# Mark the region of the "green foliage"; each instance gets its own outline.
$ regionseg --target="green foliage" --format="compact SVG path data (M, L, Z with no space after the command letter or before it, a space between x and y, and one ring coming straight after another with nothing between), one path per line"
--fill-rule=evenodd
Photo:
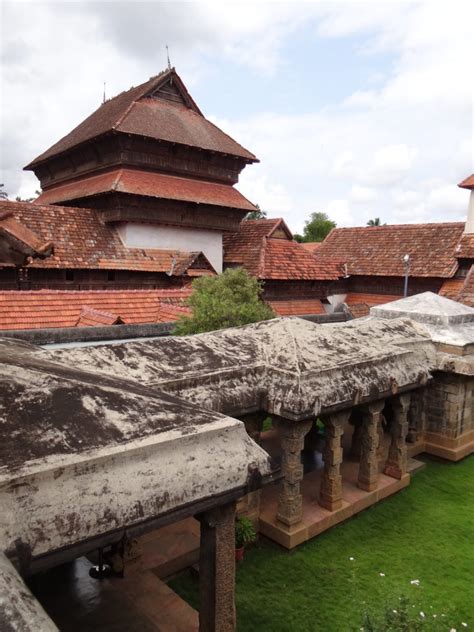
M257 210L249 212L245 217L244 220L253 220L266 219L267 215L266 211L260 209L259 205L257 204L255 205Z
M324 240L326 236L330 233L332 229L336 227L336 223L330 219L326 213L319 212L315 212L310 215L310 219L306 221L302 236L297 234L294 237L296 241L307 242L320 242Z
M235 524L235 548L240 548L247 545L252 543L256 540L257 536L255 529L252 523L246 516L241 516L236 519Z
M236 580L237 632L317 632L360 632L366 611L376 632L387 629L376 627L384 616L386 603L398 610L398 596L406 595L410 602L404 610L410 610L409 619L422 619L420 612L424 612L422 631L472 630L474 625L474 601L472 597L472 570L474 566L474 548L472 544L474 517L474 456L470 456L458 463L428 461L426 468L414 474L409 487L298 547L290 554L262 540L246 552L246 563L238 567ZM196 607L198 603L198 583L190 574L172 580L171 587Z
M371 219L367 222L367 226L373 226L371 227L385 225L387 224L382 224L380 218L376 217L378 218Z
M211 277L201 277L193 282L194 291L187 301L194 314L190 317L183 317L177 323L173 331L173 335L186 335L200 333L224 328L233 327L270 319L275 317L273 312L260 298L262 290L261 284L247 273L243 268L230 268L220 275Z
M4 184L2 183L0 183L0 199L6 200L8 198L8 194L7 191L4 190Z

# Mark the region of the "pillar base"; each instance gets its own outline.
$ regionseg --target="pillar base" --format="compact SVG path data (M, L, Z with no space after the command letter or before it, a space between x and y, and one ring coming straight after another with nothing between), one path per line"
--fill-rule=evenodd
M377 489L378 483L377 481L363 481L359 480L356 485L361 489L368 492L371 492Z
M337 510L341 508L342 506L342 498L334 499L320 497L318 502L320 506L332 512Z
M404 474L400 468L398 466L394 465L389 465L387 464L384 469L383 471L386 475L396 479L401 480Z

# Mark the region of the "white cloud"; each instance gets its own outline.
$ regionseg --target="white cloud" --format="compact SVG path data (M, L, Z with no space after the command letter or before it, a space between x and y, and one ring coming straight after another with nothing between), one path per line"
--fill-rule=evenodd
M354 185L351 189L350 196L351 200L357 203L362 203L371 202L375 201L378 197L378 192L374 188L366 187L358 185Z

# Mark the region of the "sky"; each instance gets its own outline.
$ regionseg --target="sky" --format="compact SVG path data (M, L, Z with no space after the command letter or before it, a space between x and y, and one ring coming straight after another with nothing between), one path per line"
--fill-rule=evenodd
M171 61L205 116L258 156L260 163L246 167L237 186L243 194L266 211L269 217L283 217L294 232L301 232L311 212L324 211L340 226L365 225L369 219L379 217L384 224L465 220L469 192L455 186L474 171L474 31L474 3L460 0L419 2L172 2L96 1L29 2L0 0L0 181L11 198L32 196L40 184L32 173L21 168L71 130L102 103L104 87L108 98L159 73L167 65L165 45L169 46Z

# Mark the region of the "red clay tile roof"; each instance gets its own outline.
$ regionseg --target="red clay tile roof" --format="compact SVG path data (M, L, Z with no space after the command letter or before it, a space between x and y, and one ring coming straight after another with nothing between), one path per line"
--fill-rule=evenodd
M350 305L349 310L350 313L354 319L368 316L370 313L370 306L365 303L358 303L356 304Z
M460 302L472 307L474 307L474 265L472 265L470 270L465 280L462 288L460 292L457 300Z
M77 327L90 326L103 326L119 324L124 324L121 318L115 314L108 312L95 309L85 305L82 309L76 324Z
M440 290L439 295L443 296L452 300L457 300L459 294L464 284L464 279L453 278L444 281Z
M459 187L469 189L474 189L474 174L472 174L466 178L461 182L458 185Z
M230 185L213 183L204 181L130 169L115 170L68 183L42 192L34 203L47 204L62 202L112 192L118 192L158 198L192 202L253 211L257 208L237 190Z
M34 259L27 267L73 269L118 269L134 271L163 272L177 276L183 275L190 267L214 270L202 253L152 249L129 248L125 247L115 227L101 222L98 212L92 209L43 205L32 203L22 203L6 201L0 201L0 210L13 210L14 217L44 241L54 243L54 254L43 260Z
M36 234L15 218L12 210L7 207L3 206L0 209L0 262L9 264L20 265L24 265L27 261L29 257L39 257L43 258L48 256L52 253L53 247L52 242L43 240Z
M290 232L282 219L265 219L261 220L248 220L241 222L239 232L224 235L224 263L228 265L239 265L243 267L252 275L260 279L291 280L337 280L341 275L339 265L332 260L317 261L314 256L299 244L293 241ZM271 236L277 233L285 233L288 238L275 238Z
M68 134L26 166L25 169L30 169L35 165L104 134L120 132L148 137L153 139L166 141L240 157L252 162L257 161L256 157L213 124L206 120L188 93L182 81L175 71L171 69L107 101ZM148 96L155 92L159 87L168 81L171 77L184 96L188 106Z
M474 259L474 234L470 233L462 235L461 239L457 248L456 249L456 256L459 258Z
M104 321L104 317L97 314L108 313L108 320L119 317L126 324L137 324L175 321L183 313L189 313L189 307L180 308L191 292L190 288L177 290L117 290L95 291L56 291L50 290L28 291L0 291L0 330L8 330L86 326L85 319L88 313L87 325L112 324Z
M314 253L321 246L321 242L303 242L302 241L301 246L307 250Z
M387 303L404 298L400 295L388 295L365 293L356 293L352 292L347 294L345 302L350 308L354 305L366 304L370 307Z
M329 256L347 264L347 270L349 275L380 276L404 276L403 256L408 253L411 258L410 276L417 277L451 278L457 269L456 248L464 229L464 223L451 223L399 225L353 228L334 228L314 255L316 259L321 260Z
M326 313L320 299L302 299L300 300L283 300L267 301L271 308L272 308L276 315L281 316L296 316L320 314L324 314Z

